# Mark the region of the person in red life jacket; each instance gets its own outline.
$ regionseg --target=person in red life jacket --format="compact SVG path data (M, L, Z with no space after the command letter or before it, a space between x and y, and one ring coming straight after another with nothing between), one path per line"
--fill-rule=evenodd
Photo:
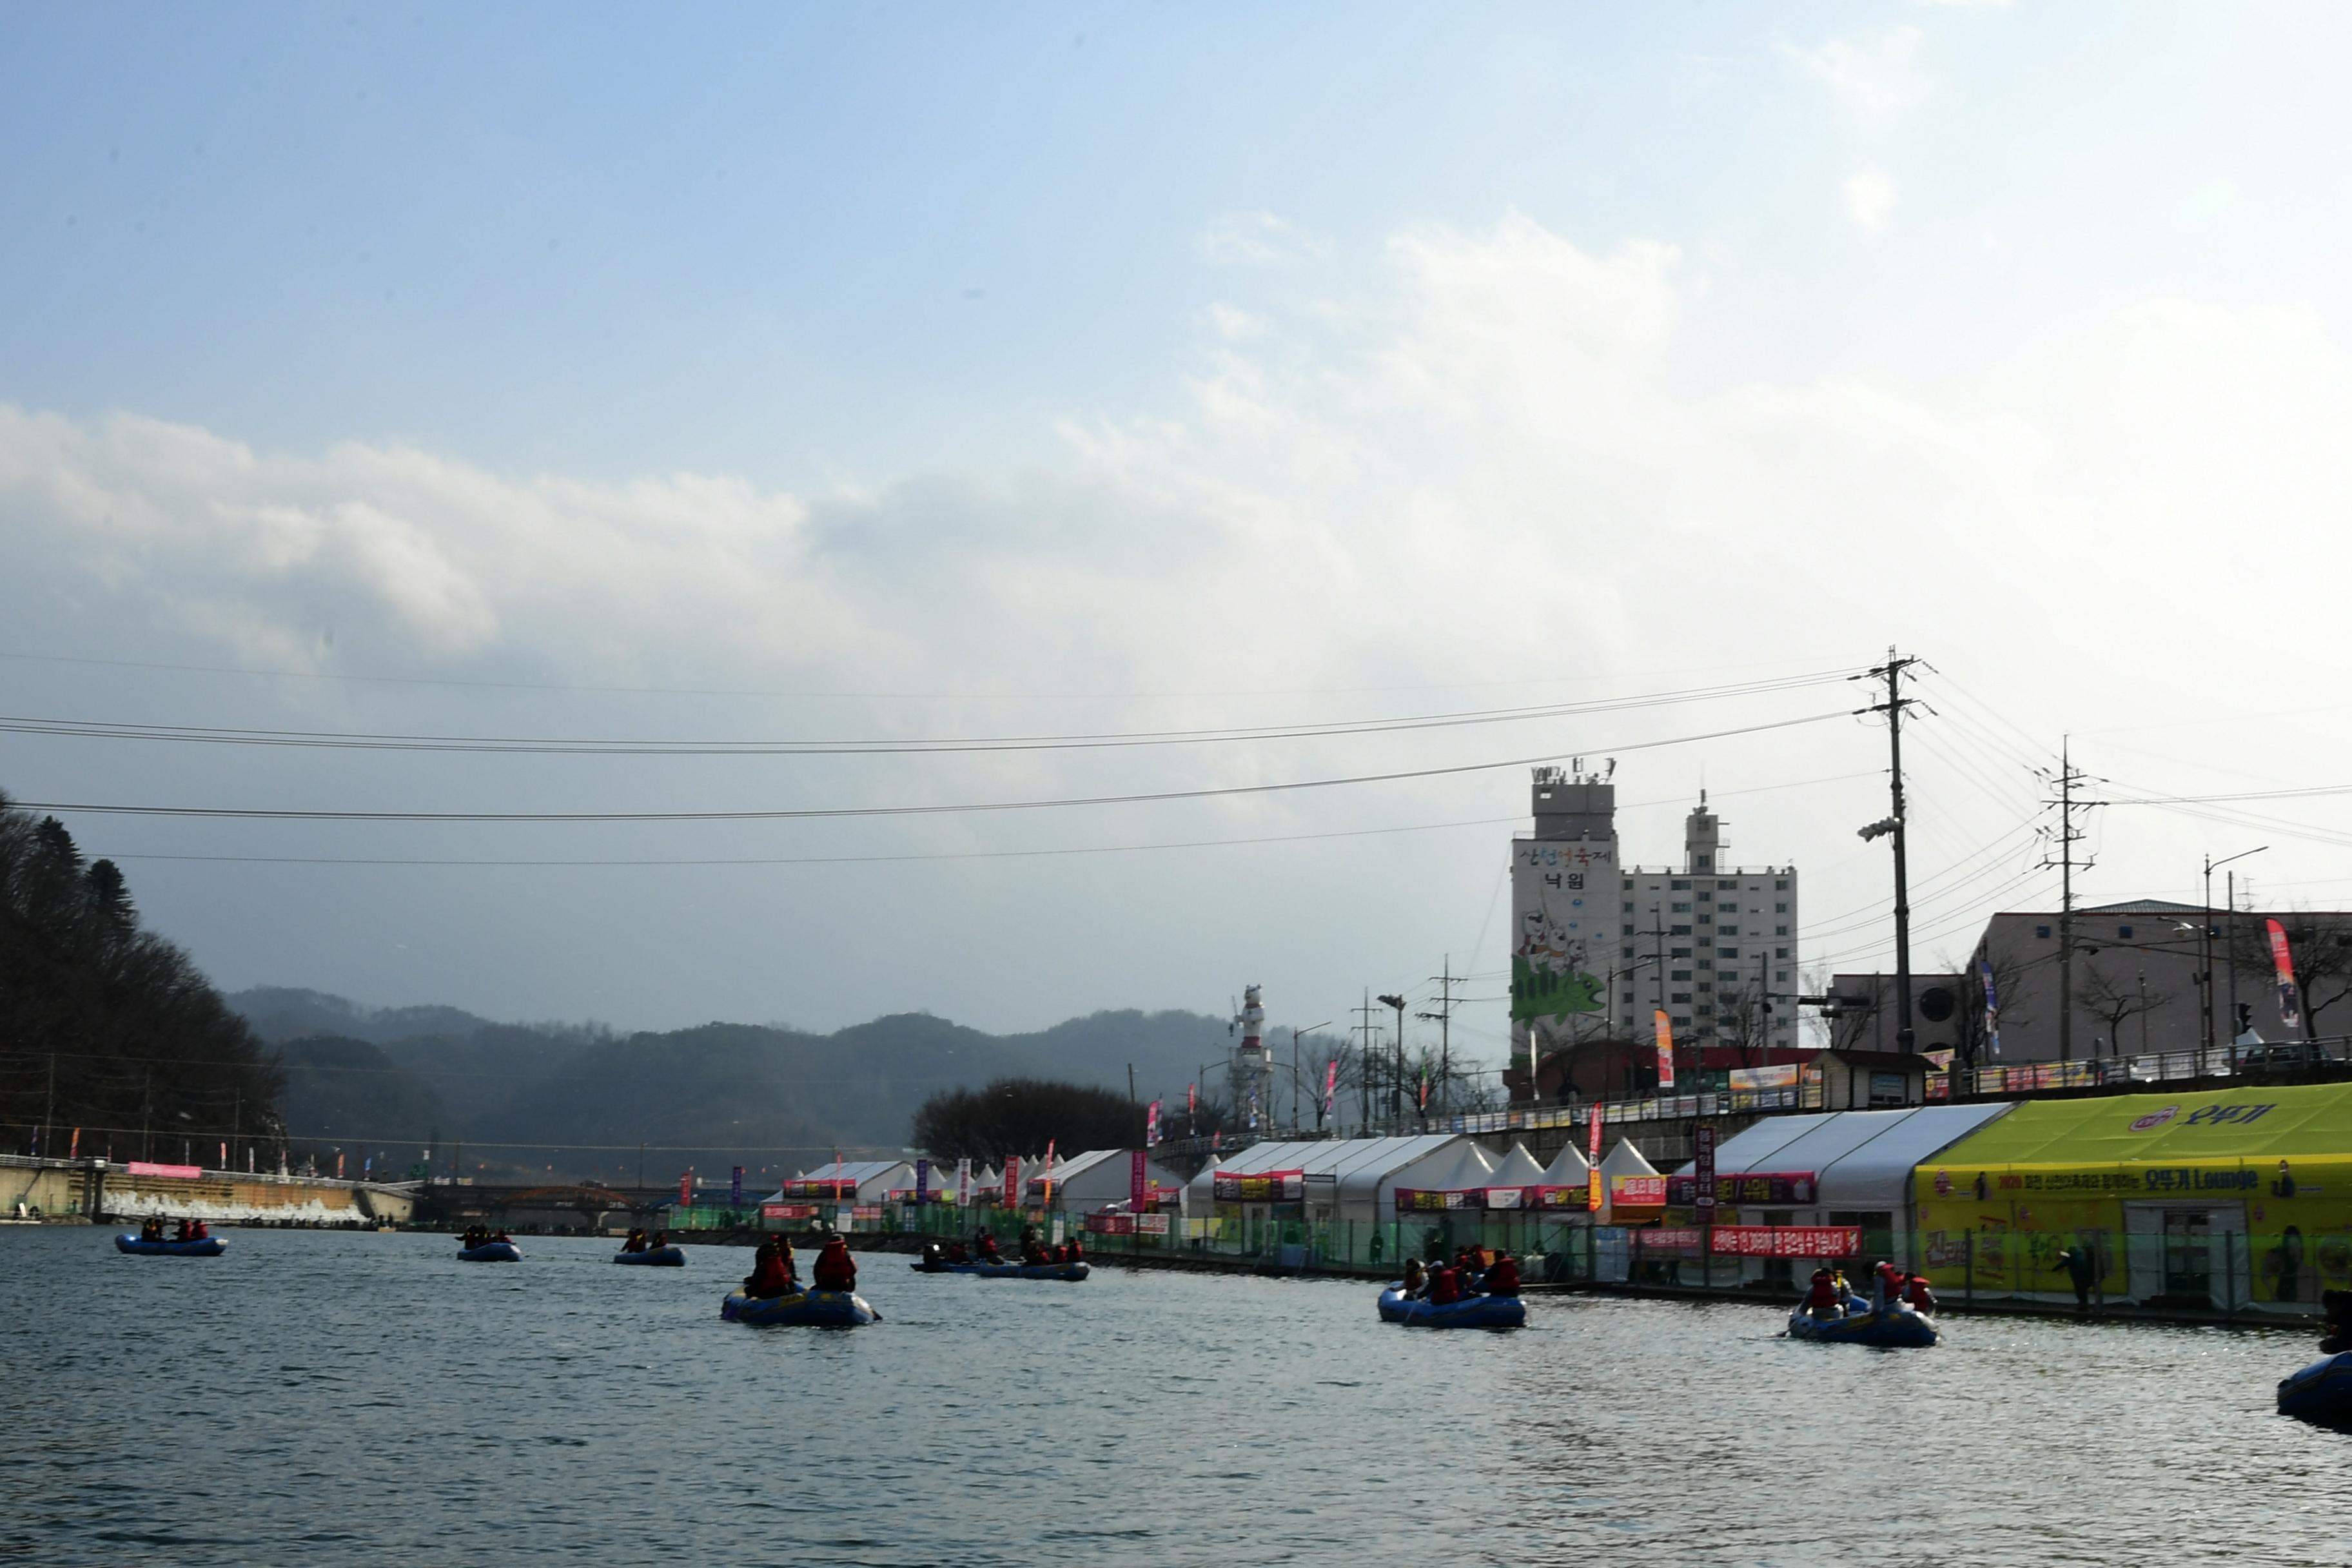
M1843 1316L1843 1303L1840 1294L1835 1272L1826 1265L1816 1269L1811 1276L1804 1303L1804 1310L1809 1315L1817 1319L1835 1319Z
M961 1265L971 1261L970 1253L965 1244L960 1240L950 1242L945 1254L945 1261L950 1264Z
M1515 1298L1520 1294L1521 1282L1517 1264L1506 1250L1498 1250L1488 1266L1484 1278L1484 1288L1486 1293L1496 1297Z
M1917 1312L1932 1315L1936 1310L1937 1302L1927 1277L1914 1273L1907 1276L1905 1285L1902 1299Z
M855 1289L856 1270L844 1238L837 1234L829 1234L813 1268L813 1279L816 1289L828 1291L848 1292Z
M997 1242L992 1232L982 1230L976 1237L976 1248L977 1261L987 1263L1001 1263L1004 1261L998 1248Z
M1050 1262L1037 1226L1024 1226L1021 1241L1021 1252L1023 1262L1030 1266L1044 1266Z
M754 1271L744 1281L744 1294L754 1299L772 1299L793 1294L797 1288L790 1246L780 1238L772 1237L762 1241L756 1254Z
M208 1239L210 1235L207 1222L199 1219L193 1222L191 1228L193 1238L198 1240Z
M1463 1299L1463 1288L1460 1271L1454 1267L1449 1266L1437 1269L1431 1279L1428 1299L1433 1306L1442 1306L1455 1303Z
M1903 1297L1904 1282L1903 1272L1887 1261L1882 1260L1874 1266L1872 1307L1874 1311L1885 1310L1900 1302Z
M1063 1261L1066 1264L1075 1265L1086 1261L1081 1237L1073 1233L1062 1252Z
M1402 1281L1402 1291L1407 1299L1418 1299L1427 1289L1429 1277L1419 1258L1408 1257L1404 1268Z

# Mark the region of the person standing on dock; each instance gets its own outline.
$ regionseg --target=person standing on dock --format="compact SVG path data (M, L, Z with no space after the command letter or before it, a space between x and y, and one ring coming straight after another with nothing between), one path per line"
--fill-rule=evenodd
M2057 1261L2067 1272L2076 1299L2078 1313L2088 1313L2091 1291L2098 1271L2095 1258L2090 1248L2079 1239L2074 1246L2060 1253Z

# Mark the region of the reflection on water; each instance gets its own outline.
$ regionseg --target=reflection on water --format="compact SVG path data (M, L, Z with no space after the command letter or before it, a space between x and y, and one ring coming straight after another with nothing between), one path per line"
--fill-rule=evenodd
M918 1563L1551 1561L1812 1564L1835 1557L1964 1563L2330 1563L2352 1560L2339 1510L2352 1440L2275 1417L2274 1381L2314 1357L2311 1334L1954 1318L1940 1349L1895 1353L1786 1342L1769 1308L1538 1297L1519 1334L1433 1334L1378 1324L1367 1285L1099 1270L1083 1286L918 1276L892 1255L864 1256L861 1287L888 1321L869 1331L750 1330L719 1321L718 1299L750 1267L748 1251L695 1248L684 1271L613 1268L607 1243L527 1238L521 1266L458 1265L443 1237L237 1231L219 1261L119 1258L102 1230L57 1228L0 1235L10 1507L0 1518L0 1553L43 1563L118 1563L146 1552L176 1563L787 1561Z

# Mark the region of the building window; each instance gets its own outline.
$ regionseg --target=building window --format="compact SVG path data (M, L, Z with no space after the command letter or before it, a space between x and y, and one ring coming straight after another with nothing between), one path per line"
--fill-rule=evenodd
M1698 959L1696 963L1696 968L1702 970L1712 970L1713 966L1712 961L1708 959Z
M1630 914L1635 912L1635 904L1633 900L1623 900L1623 912Z
M1739 907L1737 901L1718 904L1718 912L1737 915L1739 911Z
M1672 904L1670 912L1680 913L1687 913L1691 911L1692 906L1689 901L1679 901Z
M1625 1005L1632 1005L1636 999L1634 993L1629 991L1623 994L1622 1000Z
M2051 936L2051 927L2046 924L2038 924L2035 929L2036 938L2046 939Z
M1690 890L1692 884L1689 879L1673 879L1670 883L1670 890Z
M2133 928L2127 925L2118 926L2118 939L2128 940L2133 937Z
M1688 936L1692 934L1692 929L1690 925L1685 924L1677 924L1670 927L1668 934L1675 936Z
M1787 879L1779 879L1774 881L1773 886L1775 890L1787 890L1789 884Z
M1688 1005L1691 999L1689 993L1675 993L1669 995L1670 1003Z
M1788 913L1788 904L1783 901L1775 903L1775 913Z
M1775 935L1785 936L1788 934L1788 927L1784 925L1776 927Z
M1672 1019L1672 1026L1680 1029L1689 1029L1692 1025L1692 1018L1687 1015L1676 1015Z
M1738 928L1734 925L1726 924L1717 926L1717 935L1726 937L1738 935Z
M1692 955L1692 949L1688 947L1677 947L1670 950L1669 957L1678 959L1689 959Z
M1669 977L1671 981L1688 983L1692 978L1692 971L1685 969L1672 970Z
M1774 957L1786 960L1790 955L1790 950L1784 947L1775 949Z
M1700 871L1708 871L1712 869L1712 856L1701 854L1694 857L1694 869Z
M1634 950L1630 947L1622 949L1622 957L1623 962L1630 963L1634 959Z
M1736 947L1724 947L1717 949L1717 956L1727 960L1737 960L1740 954Z
M1696 984L1696 989L1700 993L1711 993L1712 989L1711 982L1701 982Z

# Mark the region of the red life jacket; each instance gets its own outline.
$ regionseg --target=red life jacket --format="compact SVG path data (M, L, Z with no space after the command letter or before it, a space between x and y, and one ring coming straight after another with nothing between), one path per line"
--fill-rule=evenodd
M1430 1289L1430 1299L1433 1304L1442 1305L1460 1301L1462 1294L1459 1276L1454 1268L1449 1268L1438 1271Z
M1833 1277L1824 1273L1816 1276L1811 1282L1806 1300L1809 1307L1825 1307L1838 1304L1838 1296Z
M753 1298L766 1299L790 1294L793 1284L793 1271L783 1258L774 1252L763 1255L757 1260L751 1279L746 1289Z
M1905 1291L1905 1300L1917 1311L1932 1313L1935 1308L1936 1300L1926 1279L1915 1276L1908 1282Z
M1520 1291L1520 1278L1516 1261L1508 1258L1499 1258L1491 1264L1486 1275L1486 1289L1490 1294L1501 1297L1516 1297Z
M817 1289L824 1290L844 1291L854 1289L856 1281L856 1268L844 1243L835 1241L825 1244L814 1267L813 1275Z

